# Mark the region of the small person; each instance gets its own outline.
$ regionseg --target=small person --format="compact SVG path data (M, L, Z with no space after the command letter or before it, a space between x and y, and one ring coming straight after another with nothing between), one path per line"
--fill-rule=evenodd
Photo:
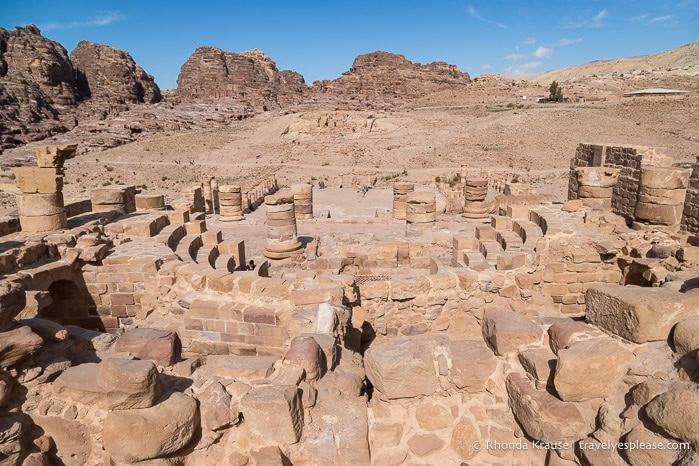
M256 267L254 260L250 260L246 268L250 271L254 271Z

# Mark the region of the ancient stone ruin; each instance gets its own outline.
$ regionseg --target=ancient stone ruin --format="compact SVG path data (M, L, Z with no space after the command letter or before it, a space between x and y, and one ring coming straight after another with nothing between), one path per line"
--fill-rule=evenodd
M698 171L672 167L660 150L628 146L580 144L571 165L569 200L563 204L532 193L503 193L492 187L500 181L463 174L448 209L444 186L398 182L381 189L388 215L315 215L328 191L302 183L287 189L272 178L248 190L207 179L176 196L141 192L131 185L93 189L88 199L66 205L61 196L62 162L76 153L76 146L36 147L37 166L17 169L19 218L2 223L0 299L0 463L5 464L281 464L398 465L403 464L696 465L699 430L699 300ZM337 188L343 203L357 203L363 194L351 187Z

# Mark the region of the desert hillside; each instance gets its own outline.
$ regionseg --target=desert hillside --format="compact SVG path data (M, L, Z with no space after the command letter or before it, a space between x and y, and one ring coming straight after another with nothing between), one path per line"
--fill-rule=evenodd
M579 78L596 75L605 75L613 73L622 74L645 71L668 71L680 68L693 68L695 73L699 73L699 41L657 54L606 60L599 60L563 69L553 70L536 76L532 80L541 84L547 84L554 80L561 81L567 81Z

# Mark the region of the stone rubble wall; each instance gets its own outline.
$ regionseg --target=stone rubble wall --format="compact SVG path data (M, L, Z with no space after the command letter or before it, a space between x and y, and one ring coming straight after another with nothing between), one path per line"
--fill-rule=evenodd
M681 225L682 230L695 234L699 232L699 163L696 163L693 167L689 180L689 185L684 204L684 210ZM699 157L697 161L699 162Z
M669 167L672 163L672 159L663 155L663 149L640 146L586 144L580 143L576 149L575 155L571 161L571 166L568 190L568 200L574 200L578 198L578 183L576 178L575 169L581 167L590 167L601 166L620 169L619 181L614 187L612 198L612 211L617 214L629 218L633 218L635 208L638 198L638 193L641 169L642 165Z

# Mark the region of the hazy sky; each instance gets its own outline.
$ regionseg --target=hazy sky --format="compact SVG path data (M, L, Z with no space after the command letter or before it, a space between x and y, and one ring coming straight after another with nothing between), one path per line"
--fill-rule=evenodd
M348 69L357 55L378 50L400 53L416 62L446 61L475 76L487 73L523 74L540 72L595 60L661 52L699 39L699 0L569 0L411 1L352 0L294 1L130 1L42 1L0 0L0 26L10 30L16 25L37 24L45 36L60 43L70 52L81 39L125 49L164 88L174 88L180 67L198 46L209 45L236 52L259 48L275 60L279 69L291 69L303 74L308 84L319 79L335 79Z

